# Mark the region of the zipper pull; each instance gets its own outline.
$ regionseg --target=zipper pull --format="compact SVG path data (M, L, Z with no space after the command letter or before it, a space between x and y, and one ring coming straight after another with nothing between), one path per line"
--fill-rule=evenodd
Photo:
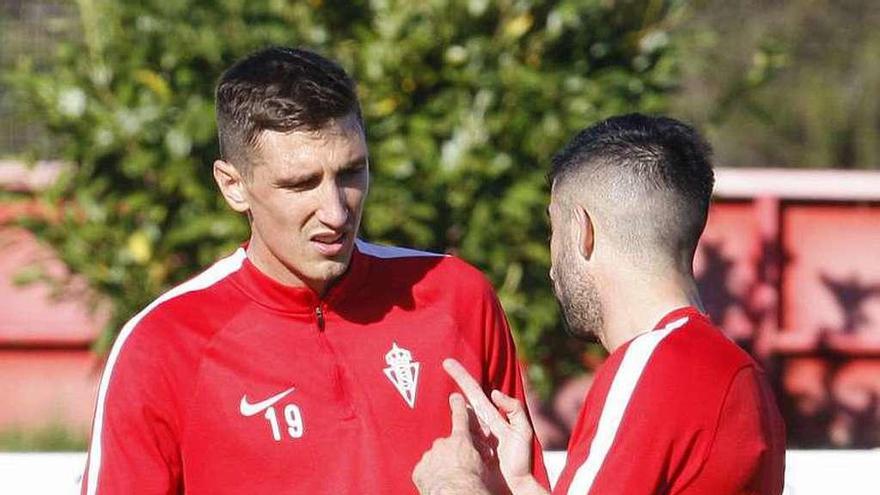
M317 324L319 331L323 331L324 329L324 314L321 306L319 304L315 309L316 318L317 320Z

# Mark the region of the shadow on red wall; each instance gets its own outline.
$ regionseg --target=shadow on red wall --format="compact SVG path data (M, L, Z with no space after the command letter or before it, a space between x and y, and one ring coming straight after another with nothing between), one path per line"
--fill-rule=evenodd
M695 266L707 311L731 338L754 355L773 376L788 429L790 447L822 447L863 448L880 446L880 235L880 203L782 200L771 198L760 198L749 201L718 201L713 207Z

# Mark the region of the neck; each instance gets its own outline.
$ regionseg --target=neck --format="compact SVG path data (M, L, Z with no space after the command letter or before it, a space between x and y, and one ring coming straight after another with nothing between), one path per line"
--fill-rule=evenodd
M330 285L327 281L315 281L311 282L302 278L292 271L274 255L262 241L256 236L252 236L246 249L246 253L249 260L260 272L281 284L291 287L306 287L310 289L320 297L324 296Z
M653 330L659 321L670 312L681 307L692 306L702 309L696 285L692 275L675 272L652 276L648 278L643 274L632 272L623 277L615 277L615 283L608 284L606 302L603 306L604 331L600 339L608 351L612 352L625 343L639 335Z

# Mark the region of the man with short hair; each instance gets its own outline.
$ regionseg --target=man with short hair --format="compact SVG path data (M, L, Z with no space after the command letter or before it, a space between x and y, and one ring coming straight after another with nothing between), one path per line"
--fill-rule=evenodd
M124 326L110 354L100 386L83 492L87 495L201 493L401 494L415 492L409 475L422 452L450 427L445 408L454 384L439 368L444 356L458 358L487 390L497 388L522 400L524 394L513 342L500 305L489 283L478 271L454 257L370 244L356 238L369 182L369 162L362 117L353 82L338 65L310 51L272 47L244 58L224 73L215 91L221 158L214 163L214 177L228 205L249 218L251 236L246 245L194 278L158 298ZM538 456L530 469L538 479L547 480Z
M709 148L693 128L672 119L634 114L611 118L582 131L554 158L551 174L551 277L570 332L578 337L596 336L611 354L597 372L569 444L567 463L552 493L573 495L640 494L711 495L781 494L783 487L784 457L784 427L764 373L750 357L729 340L702 313L692 268L697 243L706 223L713 182ZM527 472L532 431L520 401L494 390L489 400L464 368L451 358L443 363L495 439L499 470L514 494L546 493ZM464 399L456 393L450 398L453 420L452 435L436 442L413 473L422 494L489 493L479 480L489 470L475 453L486 448L481 432L470 432Z

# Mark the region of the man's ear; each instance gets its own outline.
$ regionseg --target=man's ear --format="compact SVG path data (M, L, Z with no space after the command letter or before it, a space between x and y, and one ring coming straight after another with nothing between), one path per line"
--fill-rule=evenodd
M574 205L574 225L576 230L575 237L580 255L587 260L591 260L595 247L595 238L594 225L590 215L582 205Z
M213 176L224 198L231 208L240 213L244 213L250 210L250 207L246 190L244 180L237 168L231 164L219 159L213 163Z

